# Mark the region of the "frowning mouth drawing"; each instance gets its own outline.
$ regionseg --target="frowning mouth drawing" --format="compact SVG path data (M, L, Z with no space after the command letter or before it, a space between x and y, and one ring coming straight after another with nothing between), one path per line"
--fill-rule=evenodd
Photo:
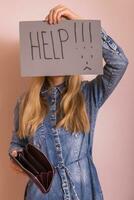
M86 66L86 68L85 66L83 70L93 70L91 68Z

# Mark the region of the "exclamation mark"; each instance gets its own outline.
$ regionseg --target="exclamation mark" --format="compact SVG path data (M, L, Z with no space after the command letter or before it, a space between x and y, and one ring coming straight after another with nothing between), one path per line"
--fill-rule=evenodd
M75 39L75 43L77 43L77 39L76 28L76 22L74 22L74 33Z
M84 42L84 23L82 21L82 42Z
M89 36L90 40L91 48L93 48L92 43L92 33L91 22L89 22ZM92 59L93 57L92 53L91 55L90 55Z
M91 26L91 22L89 22L89 33L90 39L90 43L92 43L92 39Z

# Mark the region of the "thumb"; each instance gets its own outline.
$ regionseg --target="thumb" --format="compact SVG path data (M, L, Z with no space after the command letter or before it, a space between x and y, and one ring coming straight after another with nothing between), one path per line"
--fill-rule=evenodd
M11 153L12 156L15 157L17 156L17 150L13 150Z

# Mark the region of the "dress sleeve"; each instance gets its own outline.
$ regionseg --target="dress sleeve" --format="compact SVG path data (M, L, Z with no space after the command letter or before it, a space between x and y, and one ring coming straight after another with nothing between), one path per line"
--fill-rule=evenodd
M96 76L93 80L89 81L87 81L87 85L88 89L92 92L93 98L95 102L95 106L98 108L99 108L103 105L106 100L111 94L121 79L126 70L127 67L129 62L123 51L123 49L109 36L103 28L101 29L102 47L102 55L105 62L105 64L103 70L103 74L100 74Z
M17 100L16 104L13 111L13 127L11 139L8 150L8 156L9 154L9 153L16 149L17 150L22 150L26 143L27 143L27 139L26 138L20 139L18 135L17 136L17 132L19 127L19 111L20 97L18 97Z

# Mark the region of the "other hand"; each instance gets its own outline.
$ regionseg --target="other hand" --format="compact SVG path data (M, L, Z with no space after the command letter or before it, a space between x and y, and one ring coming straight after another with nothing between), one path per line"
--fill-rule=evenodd
M27 176L28 175L24 172L25 171L20 168L22 167L20 167L11 159L10 165L11 163L11 168L17 172L19 174L20 173ZM16 157L18 152L17 150L13 150L11 153L12 156Z

